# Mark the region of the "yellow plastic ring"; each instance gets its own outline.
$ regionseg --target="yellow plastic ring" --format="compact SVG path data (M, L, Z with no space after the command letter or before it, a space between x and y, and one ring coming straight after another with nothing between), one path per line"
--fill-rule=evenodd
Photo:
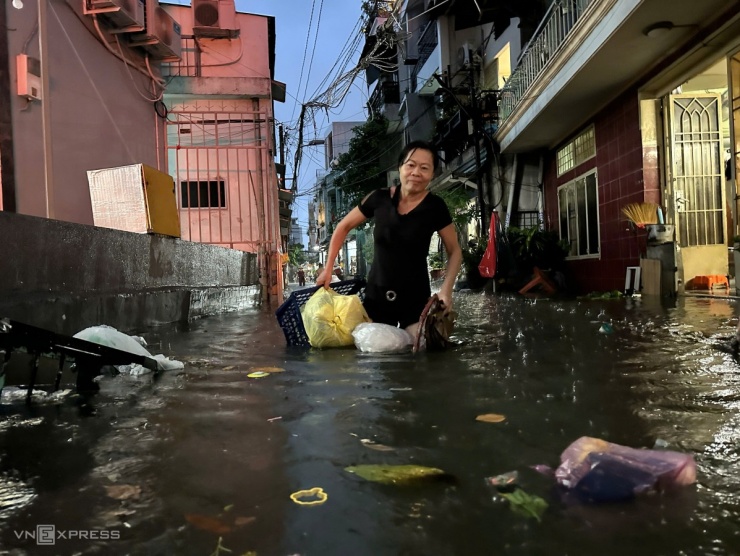
M301 490L291 494L290 497L296 504L308 506L319 505L325 503L328 499L328 494L320 486L305 490ZM314 497L317 499L305 501L303 498L312 498Z

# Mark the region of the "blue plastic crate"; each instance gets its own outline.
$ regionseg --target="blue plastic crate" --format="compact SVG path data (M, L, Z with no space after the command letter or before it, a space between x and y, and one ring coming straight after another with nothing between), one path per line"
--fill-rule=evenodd
M293 292L283 304L275 312L278 322L284 333L288 346L296 346L311 347L302 321L301 308L314 293L323 286L315 286ZM336 292L343 295L363 294L366 281L353 279L332 283L331 288Z

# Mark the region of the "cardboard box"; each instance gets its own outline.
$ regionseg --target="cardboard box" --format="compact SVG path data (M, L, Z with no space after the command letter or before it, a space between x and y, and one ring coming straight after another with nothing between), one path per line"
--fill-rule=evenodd
M174 183L172 177L144 164L133 165L87 171L94 225L137 233L155 233L180 238L179 214Z

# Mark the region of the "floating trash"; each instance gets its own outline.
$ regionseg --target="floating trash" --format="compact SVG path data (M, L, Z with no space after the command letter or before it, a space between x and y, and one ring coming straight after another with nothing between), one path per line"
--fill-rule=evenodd
M270 376L270 373L262 371L256 371L254 372L249 373L246 375L250 378L260 378L268 376Z
M369 439L361 439L360 442L368 448L378 451L394 451L395 449L389 446L383 444L377 443Z
M485 483L500 492L513 490L517 486L518 476L518 471L512 471L495 476L485 478Z
M603 334L612 334L614 330L610 323L604 323L599 327L599 332Z
M324 504L328 499L328 494L320 487L316 487L309 489L301 490L291 494L290 497L296 504L308 506Z

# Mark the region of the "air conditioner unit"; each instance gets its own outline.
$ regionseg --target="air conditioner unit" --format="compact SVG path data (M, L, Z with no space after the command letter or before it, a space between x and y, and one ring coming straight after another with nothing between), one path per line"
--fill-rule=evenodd
M40 63L39 59L31 57L25 54L18 54L16 57L17 94L24 97L29 100L41 100L41 76Z
M172 61L181 59L181 26L159 4L157 0L147 0L145 29L143 32L130 34L130 44L145 49L154 58L166 61Z
M83 12L86 14L100 14L111 25L116 28L118 33L129 32L137 32L145 29L145 19L146 7L145 0L83 0Z
M470 43L466 42L458 49L457 56L457 65L458 69L468 67L473 60L474 49Z
M236 13L234 0L192 0L193 32L196 36L213 37L213 38L226 37L232 38L238 35L236 20Z

